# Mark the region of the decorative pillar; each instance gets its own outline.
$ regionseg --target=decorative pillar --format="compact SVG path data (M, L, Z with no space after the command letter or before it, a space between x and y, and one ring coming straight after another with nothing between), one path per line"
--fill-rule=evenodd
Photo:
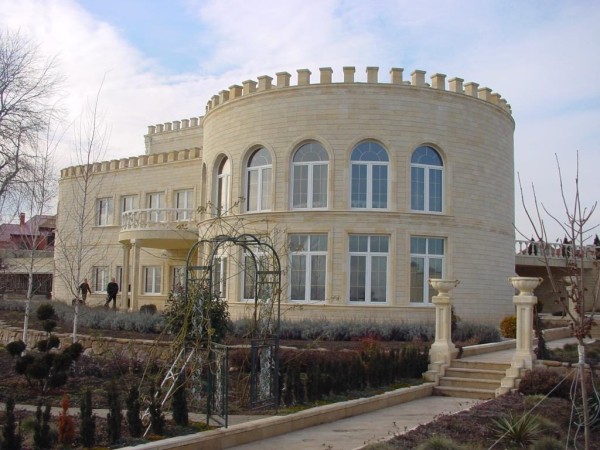
M445 369L455 357L458 351L452 341L451 336L451 315L452 299L449 292L459 284L460 280L429 279L429 283L432 288L438 291L438 295L432 297L432 301L436 309L435 340L430 349L429 354L430 364L427 371L423 376L430 381L438 382L440 377L444 375Z
M140 262L140 245L136 240L132 240L131 243L133 251L132 265L131 284L131 296L130 311L138 311L138 287L142 285L139 280L140 270L139 266Z
M531 369L534 361L536 357L533 351L533 309L537 302L537 297L533 295L533 291L544 279L537 277L511 277L509 279L513 286L520 291L518 295L513 296L513 302L516 307L517 316L516 331L516 350L511 364L512 368L519 369L524 368Z
M579 320L579 314L577 308L573 299L574 294L573 292L574 288L577 284L577 280L576 276L564 276L563 279L567 293L567 302L568 310L571 314L575 320Z
M130 280L129 259L130 261L131 245L129 244L122 244L123 252L122 274L121 287L121 293L120 304L119 308L122 310L127 310L129 307L128 300Z

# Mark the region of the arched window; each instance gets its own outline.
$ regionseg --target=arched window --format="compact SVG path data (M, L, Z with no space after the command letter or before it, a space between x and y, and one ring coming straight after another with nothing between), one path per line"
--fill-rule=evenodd
M261 148L253 153L249 158L246 170L247 187L246 188L246 210L250 212L253 211L266 211L271 209L271 191L272 163L271 156L267 149Z
M218 167L215 204L218 215L226 214L229 208L229 192L231 168L230 163L228 158L224 157L221 161Z
M317 142L310 142L301 146L295 153L293 158L292 195L292 207L309 209L326 208L328 203L328 173L329 161L327 151Z
M443 162L441 157L437 151L431 147L427 146L420 146L414 152L411 159L411 209L415 211L443 212Z
M375 142L371 141L367 141L356 146L351 155L351 208L361 208L384 209L388 207L388 170L389 160L387 152L382 146Z

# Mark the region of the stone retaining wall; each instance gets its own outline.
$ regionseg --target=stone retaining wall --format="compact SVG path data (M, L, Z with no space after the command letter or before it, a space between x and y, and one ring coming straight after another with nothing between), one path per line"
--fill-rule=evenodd
M171 342L159 342L151 340L138 340L97 336L82 335L78 334L76 339L85 349L84 354L90 356L95 356L109 358L113 358L119 356L144 361L150 358L171 362L174 357ZM12 327L8 326L4 323L0 323L0 343L4 345L17 340L22 340L23 334L22 328ZM28 348L34 348L39 341L47 338L47 334L43 331L33 330L29 330L28 335ZM52 333L60 339L62 348L70 344L72 335L69 333Z

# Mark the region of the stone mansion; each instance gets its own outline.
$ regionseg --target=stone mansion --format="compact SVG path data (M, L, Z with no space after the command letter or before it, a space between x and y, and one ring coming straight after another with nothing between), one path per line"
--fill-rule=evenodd
M54 298L70 301L79 282L72 275L73 260L67 250L82 244L80 279L87 277L92 287L91 303L103 302L108 281L114 276L121 287L119 306L136 310L149 303L161 309L173 287L182 282L187 252L195 242L210 233L270 235L281 258L283 273L281 303L283 318L367 319L422 322L435 320L428 278L458 279L461 284L452 291L456 313L463 319L497 324L500 318L513 312L513 289L506 279L515 274L513 120L507 101L487 87L437 73L427 78L425 71L415 70L407 77L400 68L392 68L384 78L377 67L366 67L366 82L355 81L355 67L344 67L336 81L331 68L321 68L316 75L306 69L248 80L220 92L209 100L204 115L147 127L145 155L62 169L60 178L55 259ZM233 318L248 310L249 292L242 250L234 249L218 257L219 293L227 300ZM77 226L84 226L84 242L77 244ZM90 211L89 221L75 215L82 210Z

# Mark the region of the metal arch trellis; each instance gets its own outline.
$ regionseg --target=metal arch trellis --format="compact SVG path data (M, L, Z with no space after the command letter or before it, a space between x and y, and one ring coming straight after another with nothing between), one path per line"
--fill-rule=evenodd
M197 241L189 250L186 260L184 298L190 302L188 294L192 285L208 291L208 298L214 298L219 295L216 289L215 262L224 246L235 246L243 249L244 269L244 276L248 276L249 270L246 264L248 256L252 264L254 304L253 323L250 348L251 352L250 404L251 408L272 406L278 408L278 383L281 279L281 266L279 257L273 246L250 234L242 234L238 236L221 236ZM210 419L226 427L228 423L228 346L214 343L208 348L207 395L207 424ZM193 330L200 333L200 341L208 342L207 336L202 336L204 316L204 296L199 296L197 303L191 306ZM205 245L211 249L208 256L201 265L194 264L194 260L202 262L199 251ZM201 383L201 364L196 364L195 383Z

